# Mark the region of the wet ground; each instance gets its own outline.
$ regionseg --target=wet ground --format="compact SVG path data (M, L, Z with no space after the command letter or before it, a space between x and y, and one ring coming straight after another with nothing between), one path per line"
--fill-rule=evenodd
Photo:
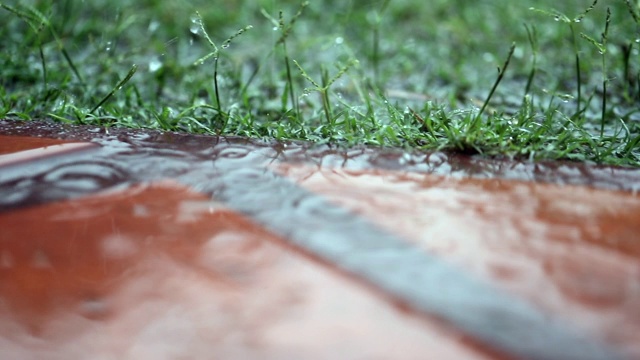
M90 127L66 127L55 124L0 121L0 358L31 359L107 358L424 359L640 359L640 204L640 170L558 162L535 163L365 147L345 150L325 146Z

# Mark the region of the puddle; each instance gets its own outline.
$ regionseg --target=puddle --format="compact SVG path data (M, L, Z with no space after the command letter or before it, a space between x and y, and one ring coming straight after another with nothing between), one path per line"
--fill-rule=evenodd
M560 187L547 184L496 180L489 182L470 179L447 179L426 174L405 174L381 170L355 171L282 165L276 170L315 194L319 194L332 203L362 215L384 229L399 235L431 254L435 254L524 298L558 317L568 318L629 352L632 359L640 356L639 338L640 330L640 318L636 311L640 306L640 246L636 234L640 233L640 199L627 193L570 186Z
M11 327L26 326L25 332L65 343L71 340L55 338L56 327L41 327L39 321L56 308L72 306L76 310L60 324L79 322L91 328L83 319L120 319L107 331L119 330L138 307L144 307L142 323L152 324L135 330L136 340L117 338L130 354L151 354L138 345L163 339L172 324L185 331L176 348L186 348L193 338L215 341L223 357L253 357L262 354L303 356L310 347L322 358L334 358L330 350L343 348L341 332L319 323L299 324L312 313L296 312L298 292L285 300L276 297L288 293L290 267L278 264L283 247L296 253L295 268L309 258L415 313L430 315L469 334L483 351L463 355L450 353L465 336L434 330L454 343L444 342L441 358L478 357L493 349L521 358L606 359L639 356L640 319L633 312L640 297L639 246L634 242L640 201L634 194L640 185L640 170L558 162L514 162L435 153L425 154L363 147L346 150L303 144L116 129L69 127L46 123L13 123L0 120L0 134L33 135L99 144L92 152L80 152L0 170L0 221L15 225L23 215L56 208L45 214L33 215L11 235L3 231L0 239L39 239L22 245L11 243L11 252L0 253L1 263L9 293L25 293L32 303ZM355 315L338 326L349 334L362 330L348 329L358 323L370 325L369 315L353 309L341 310L342 301L329 306L332 321ZM137 203L134 185L168 181L189 187L189 194L170 188L157 188ZM67 234L59 245L22 229L40 220L48 224L47 232ZM315 339L327 339L336 346L316 349L318 342L301 342L300 348L279 342L298 331ZM264 293L255 278L273 270L285 278ZM237 311L220 324L190 323L204 314L213 317L229 307ZM100 196L124 196L125 208L103 209ZM262 313L271 315L263 322L288 322L281 327L254 323ZM223 297L215 309L197 299L213 296ZM226 230L217 227L239 216L248 218ZM88 228L105 236L83 243ZM17 265L25 267L26 280L15 278ZM270 309L256 299L275 295ZM329 302L329 296L313 288L308 292ZM73 262L72 270L59 269L59 261ZM357 356L391 354L387 348ZM368 347L384 347L385 341L372 340ZM280 335L259 333L263 325ZM280 245L267 251L264 239ZM20 304L2 304L6 313ZM385 343L405 343L400 335ZM154 354L175 354L166 348ZM329 275L312 271L311 278ZM595 339L605 339L615 350ZM186 310L188 321L178 320Z
M488 359L482 353L467 347L461 335L436 324L430 324L390 307L383 299L353 285L348 279L334 274L277 245L283 240L223 205L174 183L137 186L111 195L90 196L71 202L58 202L0 215L0 313L0 357L10 359L40 358L55 359L82 358L88 353L97 358L155 359L160 358L251 358L272 359L389 358L422 359L426 353L439 358Z
M306 143L265 141L233 137L216 137L124 129L77 126L71 127L55 123L37 122L16 122L0 120L0 134L45 137L71 141L91 141L102 145L104 153L111 152L115 156L126 156L120 160L127 165L136 165L136 169L153 170L153 174L177 175L190 163L221 159L236 159L234 166L261 166L267 163L279 162L310 165L320 168L341 168L350 170L371 169L383 169L411 173L416 172L458 178L499 179L544 182L560 185L582 185L605 189L629 191L635 193L640 189L640 169L585 164L565 161L544 161L536 162L489 159L478 156L465 156L438 152L426 154L421 152L409 152L396 149L365 147L358 147L346 150L326 145L316 146ZM152 166L143 166L137 162L152 161L153 155L162 156L167 162L154 162Z

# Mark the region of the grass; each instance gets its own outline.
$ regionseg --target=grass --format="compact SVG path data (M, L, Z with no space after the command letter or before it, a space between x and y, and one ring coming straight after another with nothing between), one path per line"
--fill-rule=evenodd
M1 4L0 51L0 118L27 120L49 119L68 123L297 140L346 145L362 144L453 151L507 158L560 159L630 166L640 166L640 4L632 0L570 1L533 0L514 2L487 0L471 3L460 0L438 0L422 3L405 0L304 2L278 0L232 1L216 4L204 0L28 1Z

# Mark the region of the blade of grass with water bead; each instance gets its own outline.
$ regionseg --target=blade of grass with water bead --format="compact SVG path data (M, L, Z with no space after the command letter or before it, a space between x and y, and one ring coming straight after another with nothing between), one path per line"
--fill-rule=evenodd
M507 58L502 68L498 68L498 76L491 89L481 108L478 113L471 122L468 129L472 131L476 129L480 122L480 118L483 113L487 107L497 88L502 80L510 62L515 50L516 45L513 43L510 48Z
M92 114L105 103L118 91L131 79L136 72L138 67L135 63L129 71L125 77L119 81L113 89L88 113Z

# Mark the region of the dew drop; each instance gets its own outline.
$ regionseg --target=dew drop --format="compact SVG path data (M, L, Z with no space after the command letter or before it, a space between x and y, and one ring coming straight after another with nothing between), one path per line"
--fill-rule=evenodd
M199 34L200 30L200 29L199 25L195 24L192 24L189 29L192 34L197 35Z
M200 19L198 16L194 15L192 16L191 17L191 24L189 29L191 33L197 35L200 33L201 29L200 23Z
M157 59L154 59L149 62L149 71L151 72L155 72L159 70L162 66L162 62Z
M158 21L154 20L150 22L148 29L149 32L154 32L160 27L160 23Z

